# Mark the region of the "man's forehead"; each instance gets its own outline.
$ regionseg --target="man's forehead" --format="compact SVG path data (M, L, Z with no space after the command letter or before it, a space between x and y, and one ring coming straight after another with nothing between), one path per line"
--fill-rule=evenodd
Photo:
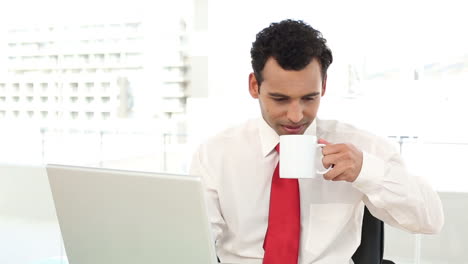
M321 72L319 63L317 59L312 60L304 69L298 70L294 70L284 69L278 64L274 58L270 58L265 64L265 66L262 72L263 78L265 79L269 78L274 79L286 79L290 80L297 79L301 80L302 79L308 79L321 78Z
M316 91L308 93L303 94L301 93L296 94L296 93L291 92L287 93L279 92L271 92L267 91L267 93L269 96L276 97L291 97L291 94L294 94L295 96L302 97L311 97L320 95L320 91Z

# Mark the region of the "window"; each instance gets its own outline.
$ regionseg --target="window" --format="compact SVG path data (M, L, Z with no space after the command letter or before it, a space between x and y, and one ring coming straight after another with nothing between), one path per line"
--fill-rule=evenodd
M97 62L103 63L104 61L104 54L95 54L94 57Z
M71 114L70 115L72 119L77 119L78 117L78 112L74 111L69 113Z
M12 85L14 92L19 92L20 91L20 87L19 83L13 83Z
M108 103L110 101L110 97L101 97L101 101L104 103Z
M26 86L27 90L29 93L33 93L34 91L34 84L32 83L26 83Z
M75 103L77 103L78 99L78 96L73 96L71 97L70 98L70 102Z
M108 112L102 112L101 115L102 119L106 120L109 119L110 115L110 113Z
M106 17L107 13L99 14L99 24L89 20L90 16L78 16L70 21L56 21L56 25L39 24L35 22L44 17L52 17L58 12L62 14L64 10L52 10L48 5L34 5L34 10L21 27L14 26L14 22L5 24L4 52L4 63L0 62L0 72L8 73L0 81L0 109L8 119L40 120L55 119L66 122L76 120L80 122L70 122L71 126L82 126L80 121L116 119L118 124L122 120L137 117L152 119L156 116L160 116L157 103L150 107L145 107L145 101L152 101L155 94L159 95L158 91L143 88L150 82L159 88L160 77L158 73L163 66L159 60L154 60L150 55L162 53L179 53L179 49L158 45L166 36L158 31L171 31L173 36L179 36L179 20L182 14L172 12L179 8L183 9L187 6L170 2L163 6L171 5L171 12L164 12L165 27L138 17L127 20L128 9L117 11L117 6L112 6L112 13L120 11L122 15ZM55 151L56 139L50 139L54 144L38 144L34 147L50 148L43 151L34 151L34 153L51 153ZM120 87L117 83L120 77L129 81L125 92L126 96L119 99ZM83 7L81 11L76 10L77 14L100 12L94 8ZM31 122L39 125L52 126L62 124L51 122ZM144 8L129 1L123 1L128 3L128 8ZM98 131L103 123L90 122ZM10 5L20 5L20 10L31 5L22 6L14 1ZM5 5L0 3L0 10L6 10ZM42 160L47 160L49 154L45 154ZM0 148L0 158L5 157ZM124 156L134 155L124 152Z
M74 55L64 55L63 58L65 62L72 62L74 57Z
M120 62L120 54L116 53L113 53L109 55L110 61L116 63Z
M101 86L100 90L101 92L101 93L105 94L109 94L111 91L110 86L111 88L110 83L106 83L105 85Z
M85 54L81 54L80 56L79 54L79 60L84 63L89 63L89 55Z
M78 83L74 82L75 83L70 83L69 86L70 87L72 92L77 93L78 91Z
M58 61L58 56L56 55L50 55L49 57L49 61L54 64L56 64Z

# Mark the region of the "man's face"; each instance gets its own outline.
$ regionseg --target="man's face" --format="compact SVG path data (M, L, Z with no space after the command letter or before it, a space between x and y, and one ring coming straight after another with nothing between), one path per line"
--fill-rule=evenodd
M326 87L326 79L322 80L320 64L317 59L313 59L304 69L298 71L290 70L285 70L278 64L274 58L269 58L266 63L262 73L263 81L260 88L253 72L249 76L249 91L252 97L259 99L262 115L265 121L276 131L278 135L297 134L303 134L308 127L315 119L320 103L321 96L324 95Z

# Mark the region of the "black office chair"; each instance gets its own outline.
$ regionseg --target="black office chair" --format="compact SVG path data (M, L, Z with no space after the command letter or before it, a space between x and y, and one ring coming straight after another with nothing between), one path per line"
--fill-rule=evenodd
M389 260L383 260L384 242L384 223L380 220L376 218L368 211L367 207L365 207L362 230L361 244L353 255L352 259L355 264L396 264Z

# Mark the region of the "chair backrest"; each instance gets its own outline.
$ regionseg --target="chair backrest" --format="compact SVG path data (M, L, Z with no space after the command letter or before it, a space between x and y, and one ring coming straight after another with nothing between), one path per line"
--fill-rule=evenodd
M355 264L381 264L383 259L384 239L384 223L380 220L374 217L369 211L366 206L365 209L363 219L362 232L361 243L354 254L352 258Z

